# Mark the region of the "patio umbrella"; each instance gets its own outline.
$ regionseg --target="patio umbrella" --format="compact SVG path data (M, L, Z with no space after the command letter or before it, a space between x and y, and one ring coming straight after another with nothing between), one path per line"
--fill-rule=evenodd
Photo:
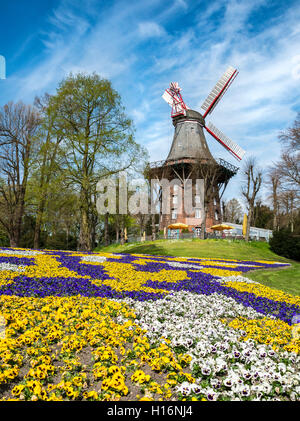
M217 224L219 225L215 225L211 227L211 229L220 231L227 230L235 228L234 227L224 224Z
M183 229L188 228L188 225L181 223L173 223L175 224L170 224L168 227L168 229Z

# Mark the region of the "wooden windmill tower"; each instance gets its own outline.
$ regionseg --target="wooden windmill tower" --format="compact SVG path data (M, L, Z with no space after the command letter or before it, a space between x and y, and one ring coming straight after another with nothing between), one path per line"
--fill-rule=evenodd
M170 196L170 214L160 214L160 230L172 223L182 222L188 226L190 231L195 230L203 235L205 230L209 232L212 225L222 222L220 199L231 177L237 173L238 168L221 159L215 159L210 152L204 134L203 127L228 151L239 161L243 158L245 151L221 132L211 123L206 124L205 119L213 110L237 75L237 70L232 67L229 67L212 90L201 107L204 111L202 115L197 111L189 109L182 99L180 86L176 82L172 82L162 97L172 107L171 116L175 130L172 144L166 160L149 164L148 177L156 180L166 179L171 180L175 178L179 179L183 189L187 180L204 179L205 205L204 215L197 211L197 197L192 198L196 208L193 215L185 214L183 203L177 203L177 189L172 189Z

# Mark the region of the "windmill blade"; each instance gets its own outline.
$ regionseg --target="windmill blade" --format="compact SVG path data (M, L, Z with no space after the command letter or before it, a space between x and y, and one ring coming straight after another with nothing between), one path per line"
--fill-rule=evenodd
M174 100L172 96L168 91L169 90L165 90L164 95L163 93L162 97L172 108L174 101Z
M203 116L204 118L210 113L211 113L219 101L226 91L237 75L238 71L231 66L229 66L226 71L219 80L208 96L205 100L201 107L205 112Z
M182 109L186 108L186 107L179 92L177 93L172 92L172 91L167 89L162 96L163 99L172 107L176 107Z
M165 90L164 94L162 96L163 99L170 105L172 109L171 116L174 117L180 115L186 115L186 111L188 108L184 102L180 93L181 89L178 83L176 82L171 82L170 84L170 88Z
M206 130L224 147L238 160L241 161L245 153L245 151L238 145L225 135L210 122L209 122L207 126L205 126Z

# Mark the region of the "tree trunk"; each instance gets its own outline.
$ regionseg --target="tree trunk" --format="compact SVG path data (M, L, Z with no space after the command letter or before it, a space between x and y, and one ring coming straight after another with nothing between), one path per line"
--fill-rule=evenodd
M34 243L33 248L35 249L39 249L40 247L40 238L41 220L41 213L38 211L36 218L36 221L34 233Z
M94 250L96 243L96 232L94 223L92 223L91 228L91 235L90 233L91 241L91 250Z
M123 245L124 245L124 224L122 221L121 228L121 239L120 244Z
M10 235L10 239L11 247L19 247L20 245L21 232L22 224L22 220L24 209L22 210L20 203L17 207L16 211L14 213L12 225L12 230Z
M152 214L152 219L151 223L153 224L151 224L152 230L152 241L155 241L156 239L156 234L155 219L155 214Z
M278 218L277 217L277 213L274 209L273 225L273 229L274 231L277 230L278 222L277 223Z
M34 234L34 249L38 249L40 248L40 244L41 228L42 221L44 210L44 201L43 201L39 204L37 212L36 219Z
M15 248L13 247L18 247L16 240L14 236L15 235L11 235L13 236L10 236L10 247ZM14 234L15 233L11 233L13 234Z
M86 209L82 207L81 212L80 235L79 242L79 251L91 251L91 242L90 233L89 222L88 213Z
M66 231L66 235L67 249L68 251L69 243L69 229L67 226Z
M143 218L141 214L141 213L140 211L138 215L139 225L139 234L141 238L142 236L144 226L144 222Z
M105 246L108 246L109 244L109 236L108 227L109 229L108 224L108 212L105 213L104 222L104 240Z

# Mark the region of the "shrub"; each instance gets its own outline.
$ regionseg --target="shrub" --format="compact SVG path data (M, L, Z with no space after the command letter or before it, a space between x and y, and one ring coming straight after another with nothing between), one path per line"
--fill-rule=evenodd
M273 236L270 240L269 245L270 243L270 249L277 254L294 260L300 261L300 237L293 234L287 230L281 230L279 231L274 231Z

